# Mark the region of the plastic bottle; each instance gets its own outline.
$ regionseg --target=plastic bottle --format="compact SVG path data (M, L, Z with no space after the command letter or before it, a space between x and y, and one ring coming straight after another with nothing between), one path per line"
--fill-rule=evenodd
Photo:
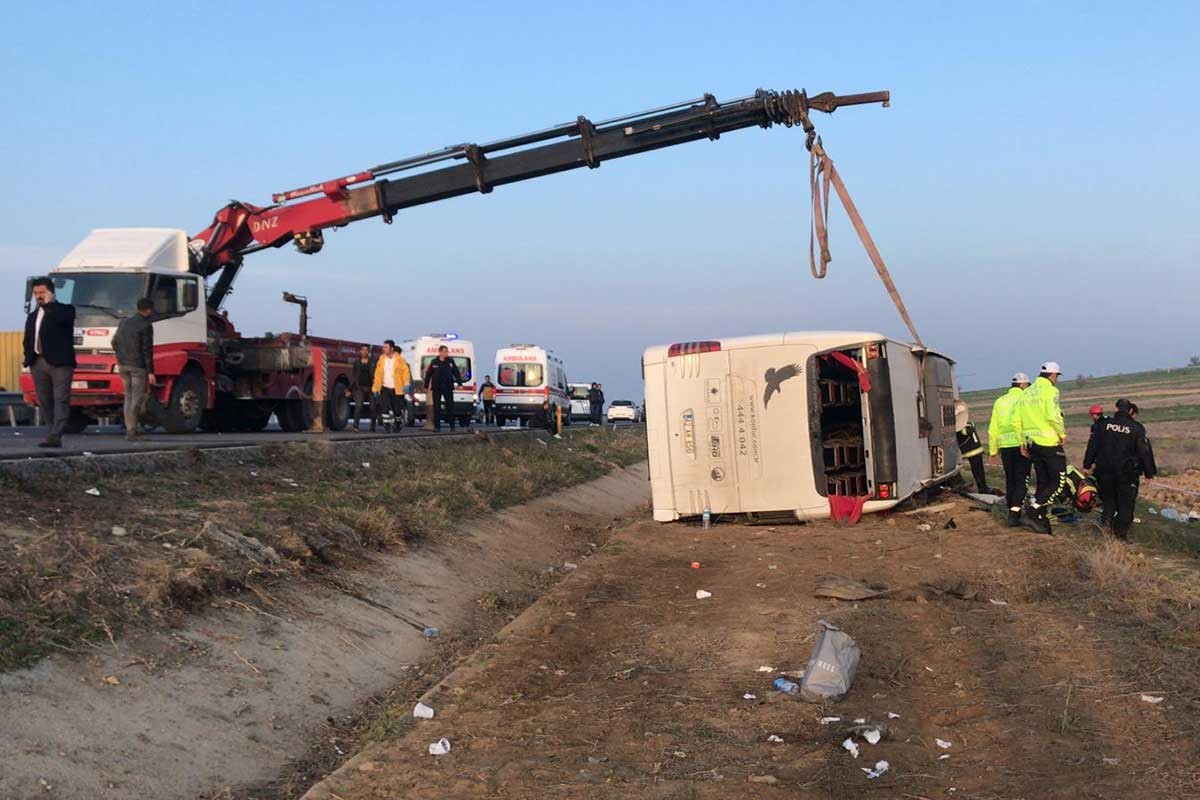
M1161 510L1160 514L1163 518L1174 521L1179 521L1181 515L1174 507L1168 507Z
M797 696L800 694L800 685L784 677L779 677L773 682L773 686L779 691L790 695Z
M702 518L702 527L707 530L711 528L711 514L710 509L706 506L703 511Z
M432 639L437 637L439 633L439 629L436 627L431 626L424 628L422 634L428 639Z

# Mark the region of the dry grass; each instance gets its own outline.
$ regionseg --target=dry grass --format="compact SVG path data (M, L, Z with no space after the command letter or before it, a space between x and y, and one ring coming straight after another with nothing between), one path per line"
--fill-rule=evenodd
M1113 539L1106 538L1097 544L1084 546L1079 556L1079 565L1083 577L1092 583L1093 587L1113 594L1126 600L1156 601L1161 597L1163 588L1160 581L1147 566L1145 559L1131 551L1128 545Z
M453 440L429 451L401 450L372 457L370 469L323 446L270 449L257 461L231 469L197 464L183 470L146 475L92 475L81 485L32 480L0 485L0 671L27 666L54 650L77 653L108 643L123 626L141 621L174 621L215 594L263 585L305 572L320 578L321 570L357 564L365 550L394 549L436 539L460 521L595 478L646 457L642 431L593 429L569 433L562 441L538 441L533 437ZM254 538L277 553L278 560L260 559L231 547L214 545L201 532L207 519L218 523L226 533ZM84 495L83 488L95 485L101 496ZM127 528L124 536L112 535L114 524Z

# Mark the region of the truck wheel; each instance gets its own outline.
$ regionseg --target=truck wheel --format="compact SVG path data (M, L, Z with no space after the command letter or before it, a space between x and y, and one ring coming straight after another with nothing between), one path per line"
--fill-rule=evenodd
M239 431L250 432L261 432L267 425L274 410L274 404L255 401L239 401L237 408L237 416L234 428Z
M350 415L350 399L347 395L349 386L347 381L339 379L333 386L332 393L327 401L326 423L330 430L340 431L346 428Z
M275 414L283 431L291 433L301 432L311 427L312 417L311 406L308 401L301 399L280 401Z
M71 408L64 430L69 434L80 434L90 425L96 424L97 420L88 415L78 408Z
M181 434L194 432L200 424L204 415L208 389L205 379L195 372L186 372L174 382L163 422L163 426L168 433Z
M237 417L236 402L229 393L218 393L213 408L204 412L202 418L201 427L207 432L230 432L236 430L236 423Z

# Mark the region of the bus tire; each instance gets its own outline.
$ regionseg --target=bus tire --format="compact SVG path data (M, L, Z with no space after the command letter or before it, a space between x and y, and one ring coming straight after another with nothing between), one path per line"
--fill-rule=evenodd
M203 376L192 370L182 374L173 384L163 420L163 427L170 434L184 434L194 432L200 424L204 416L208 390L207 383Z

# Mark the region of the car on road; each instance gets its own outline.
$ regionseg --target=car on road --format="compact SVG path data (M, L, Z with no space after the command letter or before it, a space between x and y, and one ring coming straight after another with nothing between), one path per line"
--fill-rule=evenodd
M610 403L607 413L607 421L612 422L622 420L632 422L639 422L639 415L637 407L630 400L615 400Z

